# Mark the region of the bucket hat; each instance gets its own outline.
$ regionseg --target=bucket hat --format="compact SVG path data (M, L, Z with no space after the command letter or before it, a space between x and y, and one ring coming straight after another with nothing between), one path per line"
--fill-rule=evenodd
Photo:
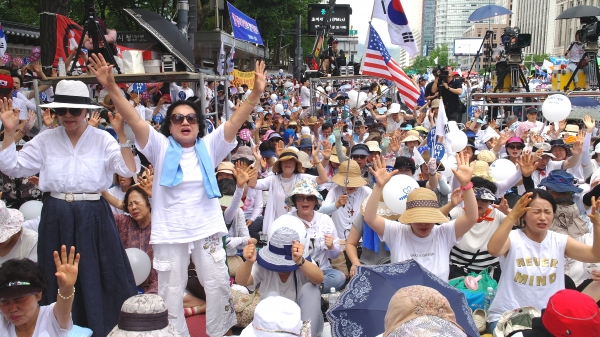
M217 166L216 173L221 173L234 174L235 169L235 165L231 162L227 161L223 161Z
M573 124L569 124L565 126L564 132L572 136L578 136L579 132L579 126Z
M565 149L567 154L567 157L571 156L571 150L565 143L562 139L558 139L550 141L551 149L551 150L557 147L561 147Z
M301 321L301 314L300 307L293 301L284 297L278 296L271 296L259 302L255 309L253 321L241 332L240 337L306 337L309 333L310 323Z
M297 181L294 186L291 192L286 196L285 200L286 206L294 207L293 196L298 195L311 195L317 197L317 205L316 209L322 205L323 199L322 195L319 192L315 180L311 178L304 178Z
M359 187L366 185L367 183L361 176L360 168L357 162L353 160L344 161L344 162L340 164L338 173L332 177L332 181L340 186L346 186L352 188ZM347 174L348 184L345 184L346 176Z
M478 161L483 161L489 164L493 163L497 158L493 151L487 150L483 150L478 153L477 158Z
M400 217L398 221L404 224L419 223L445 223L450 220L440 212L438 200L436 195L433 191L426 188L417 188L408 194L406 206L406 210Z
M255 160L252 150L253 149L248 146L241 146L237 149L236 153L231 156L231 161L234 162L240 159L246 159L251 162L254 162Z
M169 317L167 307L163 300L160 296L152 294L142 294L130 297L123 303L119 317L118 325L114 327L107 337L179 337L180 335L175 328L169 322Z
M411 130L407 132L406 136L402 141L403 143L411 141L421 141L419 132L415 130Z
M395 293L390 300L384 322L385 330L383 337L414 336L415 331L419 336L420 332L430 332L422 335L435 336L465 336L464 331L456 321L456 317L447 298L436 290L432 288L419 285L415 285L402 288ZM419 324L414 324L416 319ZM425 331L421 330L425 327ZM412 330L416 330L411 334Z
M23 214L18 210L6 207L5 201L0 200L0 243L3 243L10 239L11 237L21 231L24 218Z
M288 148L282 152L279 158L273 165L272 171L278 173L282 172L281 171L281 162L288 160L292 160L296 161L297 165L297 171L301 172L305 172L301 162L298 157L297 151Z
M305 149L312 148L313 144L312 143L312 138L310 137L302 136L299 144L297 147L299 149Z
M476 199L479 200L492 201L492 202L496 201L496 198L493 192L487 188L483 187L474 187L473 189Z
M549 173L547 177L544 178L540 181L539 186L544 186L556 192L560 193L569 192L580 193L584 190L574 185L574 178L571 174L564 170L554 170Z
M401 109L400 104L396 103L392 103L390 107L387 112L387 114L395 114L399 113Z
M292 260L292 241L297 241L304 245L307 239L307 235L305 227L301 220L297 217L285 214L276 219L271 225L272 229L268 230L271 233L268 237L267 247L259 250L257 257L257 263L262 267L268 270L276 272L291 272L299 269L298 265ZM303 256L306 260L311 261L309 254L307 249L304 249Z
M574 290L563 289L551 296L541 319L545 329L554 336L568 336L577 337L581 336L592 337L596 337L600 336L600 312L597 305L591 297Z
M57 84L53 98L53 102L39 106L43 108L75 108L98 109L102 108L101 106L96 104L91 100L88 88L82 81L72 80L60 80Z

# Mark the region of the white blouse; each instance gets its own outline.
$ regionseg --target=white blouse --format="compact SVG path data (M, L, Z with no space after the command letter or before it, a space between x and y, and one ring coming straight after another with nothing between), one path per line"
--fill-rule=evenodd
M107 190L111 186L114 172L124 177L131 177L135 174L129 170L121 154L121 149L114 137L102 130L91 127L87 127L74 147L62 126L44 131L25 144L21 150L17 151L14 143L0 152L0 171L10 176L17 177L26 177L39 173L39 189L44 192L77 193L97 193ZM136 159L136 171L139 171L139 161Z

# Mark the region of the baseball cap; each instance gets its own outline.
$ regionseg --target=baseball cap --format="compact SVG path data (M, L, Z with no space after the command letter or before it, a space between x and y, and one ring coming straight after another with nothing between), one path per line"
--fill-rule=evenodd
M11 91L14 87L14 83L13 79L10 75L6 74L0 74L0 93L7 93Z
M554 294L549 300L545 311L542 316L542 321L544 326L548 332L555 336L571 336L575 337L580 336L600 336L600 312L597 305L591 297L574 290L564 289Z

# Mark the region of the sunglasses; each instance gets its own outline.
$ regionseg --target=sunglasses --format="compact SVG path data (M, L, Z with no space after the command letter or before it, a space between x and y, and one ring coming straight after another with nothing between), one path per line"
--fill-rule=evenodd
M185 115L185 116L181 114L173 114L170 119L172 123L178 125L182 124L184 119L186 119L187 120L189 124L193 125L198 123L198 118L197 116L194 112L193 114Z
M82 113L83 109L81 108L53 108L55 109L51 109L56 113L57 116L65 116L67 113L68 112L74 117L79 117Z
M316 196L313 195L307 196L296 195L295 197L295 201L297 202L301 202L305 201L309 202L313 202L317 200Z
M352 155L351 158L355 160L358 159L363 160L367 158L367 156L365 155Z
M509 149L514 149L512 150L516 149L519 150L523 149L523 147L518 145L510 145L506 147Z

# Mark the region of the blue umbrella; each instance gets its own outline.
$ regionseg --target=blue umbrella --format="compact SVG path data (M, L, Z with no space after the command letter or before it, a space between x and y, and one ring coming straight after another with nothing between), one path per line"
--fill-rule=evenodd
M572 106L581 107L595 107L600 106L600 103L596 100L590 97L569 97L569 98L571 102Z
M490 18L498 16L514 14L510 10L504 7L496 5L486 5L477 9L469 16L468 21L481 21Z
M331 325L333 337L370 337L378 335L384 332L384 320L391 297L401 288L414 285L420 285L430 287L438 291L447 298L455 314L457 322L465 331L469 337L479 337L479 333L473 320L472 313L462 292L440 279L411 259L403 262L385 265L365 266L358 266L356 273L340 296L336 304L329 308L326 314Z

